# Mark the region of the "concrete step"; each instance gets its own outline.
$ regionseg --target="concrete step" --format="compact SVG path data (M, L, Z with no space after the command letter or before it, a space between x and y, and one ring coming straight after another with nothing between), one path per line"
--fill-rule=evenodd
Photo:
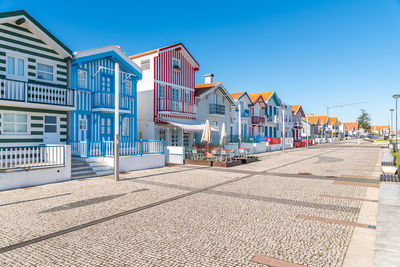
M77 167L76 168L88 166L90 165L85 162L72 162L71 165L72 169L73 168Z
M71 157L71 162L86 162L86 158L75 157Z
M92 168L94 172L109 170L113 170L113 168L107 165L108 166L101 165L103 166L98 166L92 167L91 165L91 169Z
M85 176L90 175L96 175L96 173L91 170L87 171L80 171L72 173L71 176L73 178Z
M73 168L71 169L71 173L77 173L87 171L93 171L91 172L95 171L90 167L88 165L87 167L83 167Z
M92 175L86 175L74 177L71 178L74 180L82 179L89 178L97 177L99 175L94 174Z

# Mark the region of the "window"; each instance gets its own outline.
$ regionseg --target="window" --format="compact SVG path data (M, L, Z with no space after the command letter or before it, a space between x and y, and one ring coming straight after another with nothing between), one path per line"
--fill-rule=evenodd
M132 81L128 80L126 80L124 86L125 84L125 93L126 95L130 95L131 97L132 93Z
M185 102L188 102L189 104L190 100L190 92L189 91L185 91Z
M173 58L172 59L172 67L175 69L180 69L181 67L181 63L179 59Z
M141 66L142 70L146 70L150 69L150 59L146 59L148 60L142 60L141 62Z
M175 90L176 90L175 95L175 100L179 101L180 99L180 91L177 87Z
M45 133L56 133L57 131L57 117L55 116L45 116L45 129L44 127Z
M212 97L212 102L213 104L217 104L218 102L218 95L217 94L213 94Z
M38 63L37 66L37 78L42 80L53 81L54 66L53 68L53 66L41 63Z
M130 118L127 117L123 118L122 125L122 135L125 136L129 136L129 119Z
M274 107L274 115L277 115L277 109L278 108Z
M87 120L85 119L80 119L79 122L79 130L87 130Z
M161 85L159 87L159 98L165 98L166 96L166 87Z
M16 76L23 77L25 76L25 60L23 59L9 56L7 59L7 74Z
M4 133L17 134L22 134L27 133L28 129L27 115L23 114L6 113L4 114L3 123L3 131Z
M82 70L78 70L78 87L84 89L88 88L87 87L87 71Z
M175 88L172 88L172 100L175 100Z

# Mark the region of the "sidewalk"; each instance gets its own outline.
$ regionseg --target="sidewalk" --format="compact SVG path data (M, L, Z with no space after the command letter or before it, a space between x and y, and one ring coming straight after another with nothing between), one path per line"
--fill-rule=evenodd
M381 182L380 187L378 217L375 249L374 266L383 267L400 266L400 184L393 183Z

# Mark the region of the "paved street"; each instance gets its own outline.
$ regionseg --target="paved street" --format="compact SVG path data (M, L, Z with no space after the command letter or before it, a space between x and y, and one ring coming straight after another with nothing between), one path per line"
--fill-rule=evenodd
M160 266L259 266L261 256L269 257L307 266L344 266L367 259L372 256L360 254L356 244L374 242L376 215L367 213L378 198L379 183L378 178L381 149L373 144L347 143L322 145L312 148L260 154L260 161L231 168L214 168L194 166L174 166L122 174L120 183L113 182L111 176L86 179L22 189L0 192L0 265L13 265L64 266L68 265L91 266L95 265Z

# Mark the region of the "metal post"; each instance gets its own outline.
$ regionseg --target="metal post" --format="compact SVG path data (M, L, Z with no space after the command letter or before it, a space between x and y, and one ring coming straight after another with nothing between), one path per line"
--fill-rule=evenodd
M239 143L238 148L242 147L241 146L241 111L242 113L241 108L240 102L238 102L239 106L239 110L238 123L238 129Z
M285 116L284 107L282 110L282 119L283 125L282 130L283 136L282 134L283 138L282 136L283 148L283 152L285 152L285 139L286 141L285 136Z
M311 128L309 124L308 115L306 115L307 123L306 127L307 126L306 138L307 144L307 149L309 146L309 132L310 128Z
M391 121L389 135L389 142L390 140L391 132L393 129L393 113L394 109L390 109L391 115Z
M396 149L393 151L397 152L398 150L398 139L397 135L398 131L397 118L397 112L398 114L397 109L397 99L399 98L396 98L396 110L395 119L396 131L395 135L396 139Z
M114 181L119 181L119 109L120 81L119 77L120 73L119 67L119 63L115 63L115 69L114 73L115 79L115 115L114 122L115 120L114 131Z

